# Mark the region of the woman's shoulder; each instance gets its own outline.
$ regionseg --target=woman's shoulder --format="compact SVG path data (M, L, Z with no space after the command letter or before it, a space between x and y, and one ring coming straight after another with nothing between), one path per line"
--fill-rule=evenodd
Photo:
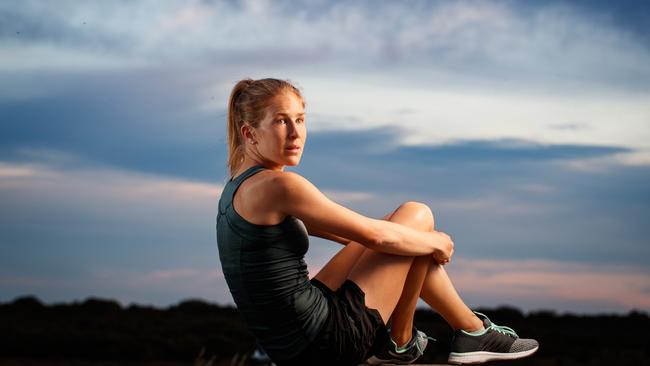
M290 171L280 171L267 170L255 175L260 175L256 181L250 186L251 190L256 192L256 195L259 202L266 206L278 207L278 204L288 200L292 201L299 200L306 195L310 195L314 193L318 190L310 181L298 173Z
M279 185L298 183L298 184L307 182L307 179L298 173L291 171L269 171L270 174L266 177L272 181L272 184Z
M257 178L253 180L249 186L251 190L257 191L267 196L266 198L271 200L276 199L286 198L287 194L294 192L302 187L312 185L307 179L298 173L291 171L284 171L264 170L257 174L255 174Z
M310 185L309 181L298 173L264 169L245 180L239 188L240 193L249 198L246 201L260 209L265 207L274 206L279 201L286 198L288 194L293 193L300 190L301 186Z
M240 186L237 193L234 197L236 209L241 215L249 221L258 224L274 224L284 219L284 215L278 210L283 200L289 199L290 194L300 190L300 185L308 184L308 181L299 174L294 172L290 172L269 170L262 170L245 180Z

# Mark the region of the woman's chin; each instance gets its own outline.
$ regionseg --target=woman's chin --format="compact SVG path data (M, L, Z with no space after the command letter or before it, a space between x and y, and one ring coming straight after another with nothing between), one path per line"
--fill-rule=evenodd
M295 158L291 159L288 159L285 163L286 166L295 166L299 165L300 161L300 158Z

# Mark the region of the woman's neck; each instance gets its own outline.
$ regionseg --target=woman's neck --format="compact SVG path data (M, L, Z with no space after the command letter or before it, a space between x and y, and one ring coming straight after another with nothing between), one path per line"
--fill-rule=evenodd
M282 171L284 170L284 166L273 166L273 164L266 163L264 162L260 162L250 158L246 157L236 172L233 176L233 177L237 176L248 169L254 166L262 166L270 170Z

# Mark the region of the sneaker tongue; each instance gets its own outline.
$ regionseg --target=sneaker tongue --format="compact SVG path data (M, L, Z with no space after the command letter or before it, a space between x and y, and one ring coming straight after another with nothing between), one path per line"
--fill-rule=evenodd
M483 321L484 328L486 328L486 329L492 325L490 324L492 324L488 318L484 318Z

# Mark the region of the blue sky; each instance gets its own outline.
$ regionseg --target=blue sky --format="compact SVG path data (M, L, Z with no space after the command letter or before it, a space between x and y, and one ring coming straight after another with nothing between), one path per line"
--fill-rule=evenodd
M309 133L301 165L295 168L334 200L367 216L380 217L408 199L427 203L436 215L437 228L453 236L457 251L448 271L471 306L513 305L526 310L546 309L587 313L650 310L650 227L650 48L650 8L645 1L460 1L368 2L223 1L58 2L6 1L0 4L0 302L31 293L50 303L96 296L164 306L190 297L223 303L232 303L220 270L214 229L215 207L226 177L225 106L229 90L242 77L274 77L293 80L304 92ZM313 275L340 246L313 238L307 260Z

